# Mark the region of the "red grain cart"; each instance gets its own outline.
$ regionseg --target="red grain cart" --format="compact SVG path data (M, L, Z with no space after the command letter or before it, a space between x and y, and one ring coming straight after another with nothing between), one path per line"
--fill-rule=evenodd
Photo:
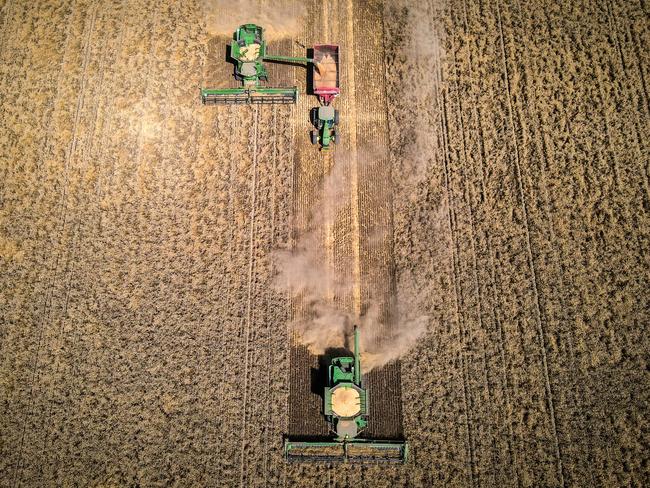
M313 49L313 92L319 99L322 104L327 105L340 93L339 82L339 46L335 45L315 45Z

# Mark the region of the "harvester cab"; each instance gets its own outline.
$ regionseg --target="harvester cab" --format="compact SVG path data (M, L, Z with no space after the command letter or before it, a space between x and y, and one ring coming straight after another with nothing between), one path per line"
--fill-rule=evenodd
M323 395L323 413L328 423L332 436L328 438L305 441L285 440L284 450L286 459L290 462L344 462L367 463L404 463L408 455L408 444L402 440L380 440L364 438L363 434L368 424L369 403L367 390L363 387L361 371L359 341L359 331L354 327L354 356L334 357L328 367L327 383Z

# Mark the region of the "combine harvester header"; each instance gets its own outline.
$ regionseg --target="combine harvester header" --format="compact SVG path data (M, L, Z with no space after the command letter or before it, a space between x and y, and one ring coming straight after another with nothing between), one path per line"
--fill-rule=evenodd
M235 31L231 45L231 56L235 62L235 77L242 82L242 87L237 88L201 89L201 99L204 104L247 104L256 103L283 104L296 103L298 95L297 87L267 87L262 85L262 81L268 82L268 75L263 61L272 61L290 63L312 63L313 59L302 57L293 57L268 55L266 51L267 46L263 34L263 27L253 24L243 24Z
M290 462L340 462L363 463L404 463L408 456L408 444L402 440L374 440L359 437L368 424L368 395L362 384L359 345L359 332L355 326L354 333L354 357L334 357L328 368L328 384L324 390L324 398L323 413L335 438L321 441L285 441L284 450L286 459Z

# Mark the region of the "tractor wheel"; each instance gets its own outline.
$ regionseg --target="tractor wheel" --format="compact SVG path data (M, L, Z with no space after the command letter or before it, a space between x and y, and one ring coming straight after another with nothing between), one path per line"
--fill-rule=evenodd
M334 131L332 132L332 136L331 138L332 142L336 143L336 145L339 141L339 136L338 131Z
M315 145L316 144L318 143L318 133L315 131L311 131L311 143Z
M334 125L338 125L339 121L339 114L338 110L335 110L334 115Z

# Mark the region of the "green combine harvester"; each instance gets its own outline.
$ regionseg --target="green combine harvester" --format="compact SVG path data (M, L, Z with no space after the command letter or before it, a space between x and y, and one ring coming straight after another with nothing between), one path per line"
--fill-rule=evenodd
M268 82L268 76L264 61L307 64L313 62L311 58L268 55L266 51L267 46L263 35L263 28L254 24L243 24L235 31L231 45L231 56L235 63L235 77L242 82L242 86L238 88L201 88L201 99L204 104L249 104L253 103L274 104L288 104L297 102L298 92L296 87L271 87L263 86L262 82Z
M354 333L354 357L333 357L328 369L328 384L324 390L324 399L323 412L334 438L309 441L285 441L284 450L286 459L290 462L341 462L364 463L404 463L408 455L408 444L402 440L374 440L360 437L367 426L369 408L368 395L362 384L359 345L359 332L355 326Z

